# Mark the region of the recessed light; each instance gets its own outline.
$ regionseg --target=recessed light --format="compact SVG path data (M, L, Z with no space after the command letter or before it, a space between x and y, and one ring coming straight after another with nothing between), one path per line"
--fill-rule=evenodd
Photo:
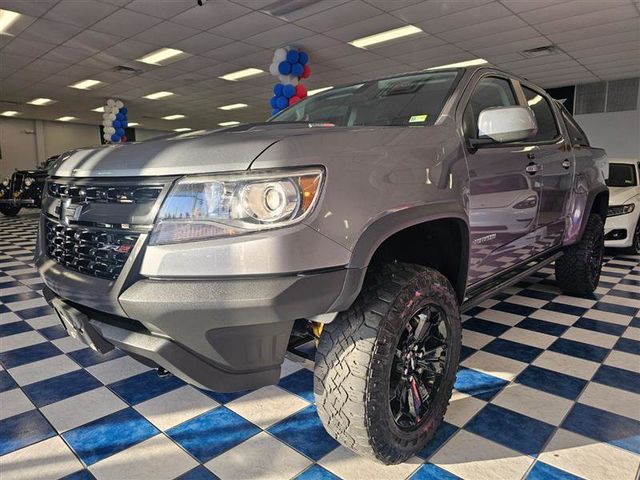
M223 127L239 125L241 123L237 121L226 121L228 122L223 122L218 124L219 126L223 126Z
M369 46L416 34L424 32L421 29L412 25L406 25L408 26L401 27L376 34L364 37L348 42L352 45L358 48L365 48Z
M91 79L87 79L76 83L72 85L69 85L69 87L77 89L86 90L88 90L102 83L101 81Z
M161 65L165 62L170 59L178 56L187 55L186 53L182 51L177 49L167 48L162 48L146 55L136 60L141 62L153 65Z
M172 130L175 132L187 132L192 130L193 129L186 127L182 127L184 128L179 128Z
M154 93L141 97L147 99L155 100L167 97L175 94L172 92L165 91L161 91L159 92Z
M13 11L2 9L0 9L0 34L8 34L7 31L10 26L21 16L19 13Z
M329 87L317 88L319 89L310 90L307 92L307 96L311 96L328 90L333 89L333 86L327 86Z
M57 101L47 98L36 98L32 100L25 103L27 103L33 105L42 106L49 105L56 102Z
M229 73L219 77L219 78L230 81L234 81L262 74L265 72L262 69L252 68L245 69Z
M16 111L5 111L1 113L0 114L1 116L12 117L19 115L20 113Z
M186 118L185 115L179 114L172 114L174 115L170 115L162 117L162 119L167 120L175 120L179 119Z
M231 110L243 108L248 107L248 105L243 103L235 103L237 104L232 104L218 107L219 109L224 110Z
M102 107L98 107L91 110L91 111L100 113L104 113L104 106L100 106Z
M137 122L128 122L128 127L132 127L137 126L140 124Z
M58 121L67 122L75 119L78 117L70 116L63 116L56 119Z
M476 59L455 63L449 64L428 68L427 70L449 69L450 68L461 68L473 66L480 65L488 63L488 61L481 58Z

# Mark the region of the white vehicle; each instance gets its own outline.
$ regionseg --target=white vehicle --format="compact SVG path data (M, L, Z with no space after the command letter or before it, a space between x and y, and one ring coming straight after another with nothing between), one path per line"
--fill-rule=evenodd
M607 182L610 191L609 204L605 226L605 247L631 248L634 253L640 254L640 160L634 159L609 159L609 178Z

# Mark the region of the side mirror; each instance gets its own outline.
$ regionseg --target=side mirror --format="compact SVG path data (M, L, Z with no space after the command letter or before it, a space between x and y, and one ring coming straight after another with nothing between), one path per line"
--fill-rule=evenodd
M478 119L478 130L480 138L488 138L499 143L512 142L526 140L537 133L537 126L535 117L531 108L520 106L510 106L508 107L493 107L482 110Z

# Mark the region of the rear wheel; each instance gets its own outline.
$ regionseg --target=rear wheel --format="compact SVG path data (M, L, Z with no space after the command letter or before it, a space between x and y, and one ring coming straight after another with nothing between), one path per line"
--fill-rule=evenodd
M0 211L3 215L12 217L17 215L21 209L22 208L20 206L10 205L3 204L5 205L0 205Z
M631 248L631 252L635 254L640 254L640 219L639 219L635 229L634 235Z
M314 386L318 412L327 431L346 447L357 453L387 464L401 463L423 448L433 436L441 422L449 402L459 360L461 336L459 309L456 295L446 277L432 269L410 264L390 264L369 277L360 295L349 311L341 313L333 322L324 327L317 349Z
M580 242L565 249L563 254L555 263L555 273L557 283L560 289L566 293L577 295L587 295L592 293L598 285L601 271L604 249L604 224L602 218L596 214L591 214L588 219L586 227Z

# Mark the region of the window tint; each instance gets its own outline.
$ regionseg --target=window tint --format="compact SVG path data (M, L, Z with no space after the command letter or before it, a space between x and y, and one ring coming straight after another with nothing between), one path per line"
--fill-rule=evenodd
M605 184L610 187L627 187L636 186L637 182L635 168L633 164L610 163L609 168L609 177Z
M528 88L523 86L523 89L528 106L532 109L536 119L538 130L536 135L531 141L541 141L552 140L558 136L558 128L549 102L546 98L534 91Z
M586 146L590 146L587 136L564 106L560 105L561 113L568 131L572 145Z
M480 112L486 108L504 106L513 106L517 104L511 85L510 81L501 78L493 77L485 77L477 84L466 108L463 119L465 132L470 138L478 138L478 132L477 123Z

